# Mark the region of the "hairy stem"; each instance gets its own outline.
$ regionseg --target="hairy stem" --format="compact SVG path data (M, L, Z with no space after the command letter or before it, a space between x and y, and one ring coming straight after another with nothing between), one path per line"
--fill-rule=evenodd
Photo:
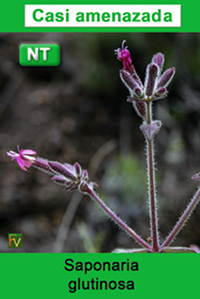
M150 208L150 224L151 228L152 248L152 252L159 252L158 230L158 227L157 218L158 220L157 211L156 188L155 178L155 174L154 149L154 142L153 138L150 140L146 140L147 144L146 148L147 152L147 167L148 187L149 202ZM151 107L152 103L151 102L147 102L147 124L151 125L152 119Z
M150 245L146 242L136 233L124 222L111 210L107 206L98 196L89 186L87 192L89 194L91 198L95 200L95 201L103 210L113 221L117 224L130 236L135 240L143 247L148 248L146 249L151 249Z
M194 196L187 207L186 208L184 212L166 239L163 243L161 247L165 247L169 246L169 245L174 239L183 227L185 223L189 218L199 201L200 199L200 188L199 188Z

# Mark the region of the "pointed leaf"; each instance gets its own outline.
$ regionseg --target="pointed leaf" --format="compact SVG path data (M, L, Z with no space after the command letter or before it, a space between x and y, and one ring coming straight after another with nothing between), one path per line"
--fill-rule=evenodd
M151 140L155 137L156 133L157 135L162 125L161 121L157 121L159 120L155 121L151 121L153 122L151 124L147 124L145 123L140 126L140 128L142 132L146 139L150 141Z

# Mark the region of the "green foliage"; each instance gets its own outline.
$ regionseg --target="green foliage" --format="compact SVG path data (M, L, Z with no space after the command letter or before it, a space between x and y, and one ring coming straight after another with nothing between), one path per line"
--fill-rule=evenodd
M108 166L104 178L104 182L107 192L122 196L124 201L137 201L146 197L146 175L144 167L141 166L139 160L131 154L126 155L122 154L114 158Z
M184 142L180 135L179 136L178 132L174 132L174 133L169 140L169 144L166 153L166 157L167 161L174 164L181 163L185 158L184 150L185 150Z

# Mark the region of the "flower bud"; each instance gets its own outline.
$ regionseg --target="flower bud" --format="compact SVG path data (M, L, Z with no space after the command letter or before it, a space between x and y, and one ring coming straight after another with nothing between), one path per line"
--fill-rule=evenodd
M60 163L59 162L49 161L49 163L48 163L50 167L50 169L57 173L62 175L66 177L67 178L74 180L76 180L76 177L73 172L68 169L67 167Z
M56 175L52 177L51 180L52 180L56 183L60 185L65 185L67 180L66 177L65 177L61 175Z
M155 93L155 96L160 96L167 92L167 89L163 87L161 87L157 89Z
M139 86L137 81L132 77L130 73L124 70L120 70L120 77L122 81L129 90L132 95L134 89L136 88L140 88L140 86Z
M140 101L141 102L140 98L137 96L136 97L136 93L135 95L131 96L128 97L127 100L128 103L132 103L136 101L139 102Z
M82 179L86 181L90 180L89 179L89 175L87 170L83 170L82 175Z
M138 115L139 116L142 118L144 118L146 115L146 103L142 101L137 101L133 102L133 107Z
M160 78L157 85L157 88L163 87L167 87L173 78L175 74L175 68L173 67L171 68L166 70Z
M80 179L82 174L82 169L79 163L76 162L74 165L74 167L76 174L77 178Z
M79 184L79 188L80 192L84 193L87 192L88 192L89 188L88 187L88 183L84 181Z
M146 96L150 97L151 95L152 97L155 87L156 81L158 74L158 70L159 72L158 66L155 64L152 64L148 65L146 74L145 85L145 92Z
M143 89L143 85L141 80L139 76L138 75L134 69L133 75L132 73L132 77L137 83L140 87L141 88Z
M163 67L164 62L165 58L164 60L164 55L161 53L156 53L153 57L152 59L152 63L156 64L159 68L159 72L161 72Z
M168 91L167 88L163 87L161 87L157 90L155 91L157 92L155 92L153 100L158 100L164 98L168 95Z
M47 173L51 175L55 174L54 173L50 167L48 163L49 161L45 159L37 157L36 158L34 162L33 161L33 166L38 169Z
M143 97L143 93L141 89L139 87L135 87L137 88L134 88L134 94L137 95L135 96L139 98Z

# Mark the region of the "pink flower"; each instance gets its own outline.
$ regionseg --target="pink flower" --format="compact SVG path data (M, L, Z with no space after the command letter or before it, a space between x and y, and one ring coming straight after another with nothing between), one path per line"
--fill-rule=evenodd
M77 189L83 193L87 193L88 188L93 189L99 187L94 183L89 181L89 176L87 170L83 170L81 166L77 162L73 165L66 163L63 164L55 161L51 161L36 156L36 152L30 149L20 150L18 147L18 153L11 151L7 152L7 155L12 159L10 160L15 160L20 168L25 171L32 166L38 169L47 173L52 177L51 179L56 183L64 186L66 191L72 191Z
M30 168L32 164L35 160L35 158L36 152L30 149L19 150L18 148L18 153L11 151L7 152L7 154L11 159L16 161L18 165L22 170L27 171L27 168Z
M122 43L122 47L117 49L116 51L115 49L115 53L117 54L118 61L119 59L123 64L124 69L130 73L132 74L134 72L134 68L132 64L132 60L130 56L130 50L129 52L127 45L125 48L124 45L126 41L124 40Z

